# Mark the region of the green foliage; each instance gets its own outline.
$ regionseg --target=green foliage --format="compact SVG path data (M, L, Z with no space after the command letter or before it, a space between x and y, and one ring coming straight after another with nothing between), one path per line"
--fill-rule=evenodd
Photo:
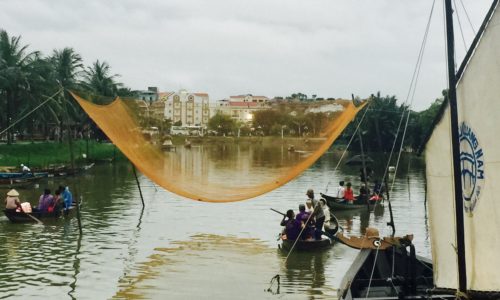
M91 122L87 116L73 98L69 95L68 90L76 91L90 95L101 95L111 97L118 95L126 96L131 94L131 90L114 81L118 75L112 75L108 64L98 60L90 67L85 68L81 57L73 48L55 49L50 56L43 57L39 51L29 52L27 45L23 45L20 36L12 37L4 30L0 30L0 128L6 128L14 121L27 114L50 97L56 95L53 99L44 105L29 117L15 126L7 136L9 144L12 140L12 133L16 131L22 133L42 132L45 137L55 135L56 126L59 133L69 124L76 130L80 130L84 127L88 127ZM62 93L56 94L62 89ZM89 98L102 99L97 97Z
M208 128L215 131L219 134L223 134L227 135L231 132L233 132L237 129L237 125L235 121L229 116L221 113L217 113L216 115L211 118L210 119L208 123Z
M0 145L0 165L5 166L18 166L22 163L34 168L41 168L46 167L50 164L66 164L70 163L70 151L68 145L51 142L44 142L42 143L20 143L9 145ZM86 153L87 145L85 140L78 140L73 143L76 162L82 164L88 161L94 161L117 158L125 158L114 145L109 143L99 143L94 141L90 141L88 146L89 152L86 158L82 155Z
M388 96L382 97L378 92L377 95L373 95L364 120L360 128L364 150L376 152L387 152L391 151L398 129L399 125L402 121L396 145L397 149L400 147L402 135L405 125L408 111L406 106L397 104L397 100L395 96ZM426 136L431 132L433 123L445 98L440 98L435 100L431 107L421 112L410 111L410 116L404 142L404 146L416 150L422 145ZM354 133L355 129L361 118L363 113L360 113L344 132L343 137L344 142L347 142ZM351 145L352 149L359 150L359 136L356 135ZM401 121L401 116L404 111L405 113L403 120ZM446 91L443 91L443 97L446 97Z

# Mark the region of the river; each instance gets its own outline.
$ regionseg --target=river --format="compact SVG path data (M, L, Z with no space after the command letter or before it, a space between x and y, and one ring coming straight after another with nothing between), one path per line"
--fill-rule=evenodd
M63 179L46 179L38 189L20 190L22 199L34 203L45 187L55 187L63 182L72 188L73 192L83 196L82 216L83 236L79 235L76 217L35 224L11 224L4 215L0 217L0 298L38 299L42 297L56 299L237 299L330 299L337 296L340 281L358 252L339 244L328 250L312 253L293 252L285 265L285 253L278 249L277 239L281 217L269 208L285 211L305 201L305 191L312 187L319 197L319 192L333 191L339 180L352 180L355 186L359 186L358 167L343 166L338 172L332 173L341 152L329 152L300 176L282 187L264 195L247 201L215 204L188 200L162 189L143 176L139 177L146 204L143 210L131 165L127 163L99 164L81 176ZM421 158L412 158L410 162L406 156L402 163L391 195L397 235L414 234L417 254L430 258L430 242L424 203L425 197L424 167ZM389 219L389 210L386 206L373 212L359 211L336 214L347 234L360 235L368 225L378 228L383 236L392 232L385 224ZM374 170L382 170L383 157L374 155L375 161ZM271 278L280 274L279 291L277 283L270 284ZM225 170L217 169L210 173L214 176ZM1 195L5 195L6 190L0 190Z

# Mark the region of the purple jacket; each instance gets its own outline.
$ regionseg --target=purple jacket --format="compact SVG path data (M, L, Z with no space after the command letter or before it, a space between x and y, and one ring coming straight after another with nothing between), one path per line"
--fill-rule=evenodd
M54 199L52 195L47 195L43 194L45 195L41 195L39 199L38 209L41 211L47 211L49 206L53 205L54 201Z

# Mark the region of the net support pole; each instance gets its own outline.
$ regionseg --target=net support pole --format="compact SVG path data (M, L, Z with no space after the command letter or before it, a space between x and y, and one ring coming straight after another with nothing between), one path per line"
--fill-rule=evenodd
M138 188L140 195L143 208L144 206L145 208L145 204L143 195L142 191L138 178L136 169L134 165L132 164L133 171Z

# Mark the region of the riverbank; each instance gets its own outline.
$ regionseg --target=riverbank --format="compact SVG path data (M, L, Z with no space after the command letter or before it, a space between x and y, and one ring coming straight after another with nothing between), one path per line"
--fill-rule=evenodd
M27 165L31 168L44 168L52 164L69 164L71 160L69 146L67 142L63 143L55 142L21 142L9 145L0 144L0 167L17 167L21 164ZM310 138L288 137L265 136L237 137L212 136L198 137L173 136L172 141L174 145L182 146L187 139L193 144L213 145L218 144L242 144L289 145L299 146L309 144L323 143L326 138ZM91 141L79 140L74 142L74 157L77 164L92 162L122 160L126 159L119 149L111 143Z
M188 136L190 137L182 136L172 136L172 143L175 145L183 145L187 139L194 144L206 144L229 143L252 143L281 144L290 145L288 144L298 145L306 143L323 143L327 138L309 137L287 137L281 138L281 136L246 136L242 137L226 136Z
M9 145L4 144L0 144L0 166L18 166L23 163L31 168L44 168L52 164L68 164L71 160L69 146L67 142L63 143L55 142L27 142L23 143L17 143ZM125 158L117 148L111 143L103 143L92 141L79 140L73 143L73 150L75 163L80 164L88 162L92 162L116 160L121 160Z

